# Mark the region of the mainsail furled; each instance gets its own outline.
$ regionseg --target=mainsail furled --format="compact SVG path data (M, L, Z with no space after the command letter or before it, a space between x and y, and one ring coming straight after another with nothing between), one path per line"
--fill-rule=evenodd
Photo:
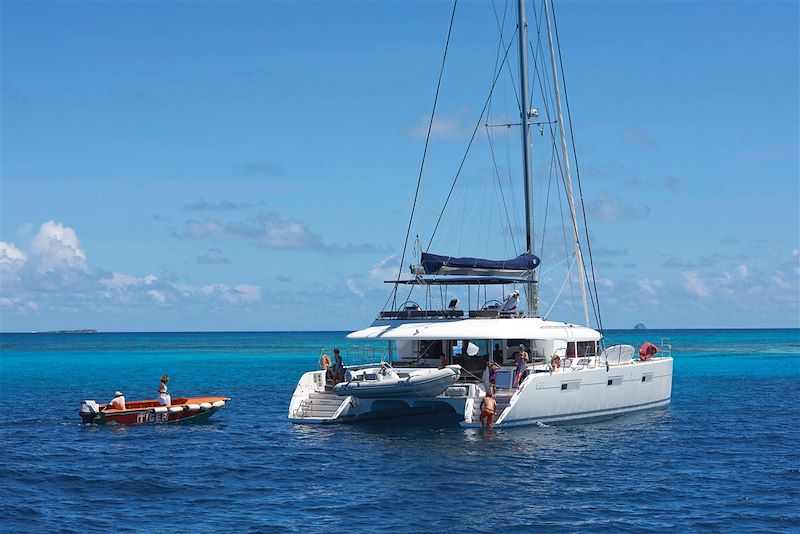
M535 255L528 253L524 253L511 260L495 260L467 257L456 257L439 255L423 252L420 266L411 270L417 274L430 274L476 276L485 276L520 275L537 267L540 263L540 259Z

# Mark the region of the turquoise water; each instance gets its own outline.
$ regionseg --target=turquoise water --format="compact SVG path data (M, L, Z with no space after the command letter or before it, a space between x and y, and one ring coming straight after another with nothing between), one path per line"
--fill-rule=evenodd
M292 426L286 419L289 400L299 375L315 367L321 347L348 346L343 332L280 333L98 334L1 334L0 437L5 448L0 463L0 530L15 532L129 532L197 532L220 531L265 532L529 532L533 530L663 532L692 530L798 532L800 523L800 330L701 330L689 331L608 331L608 341L636 344L670 337L675 359L671 407L590 424L483 431L463 429L429 418L326 427ZM82 426L76 411L83 398L107 402L118 388L130 399L155 397L160 375L169 373L172 395L227 395L234 399L207 424L124 427Z

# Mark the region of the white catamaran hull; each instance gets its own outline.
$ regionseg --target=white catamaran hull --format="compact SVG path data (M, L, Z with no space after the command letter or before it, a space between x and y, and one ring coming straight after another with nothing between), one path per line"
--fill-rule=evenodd
M603 366L597 368L549 373L535 373L528 377L495 422L495 427L508 427L534 424L586 420L605 418L631 412L668 406L671 399L672 373L672 358L661 358L643 362L636 361L625 365L612 366L608 370ZM462 427L481 427L480 422L471 420L468 413Z
M494 427L499 428L609 418L627 413L668 406L671 398L672 358L658 358L645 362L635 361L607 368L603 365L593 368L531 374L496 415ZM289 411L289 419L295 423L313 424L349 422L439 412L455 414L462 427L481 427L477 416L485 390L482 384L457 384L436 397L407 394L368 399L351 396L342 398L324 390L324 373L317 371L305 374L296 388Z

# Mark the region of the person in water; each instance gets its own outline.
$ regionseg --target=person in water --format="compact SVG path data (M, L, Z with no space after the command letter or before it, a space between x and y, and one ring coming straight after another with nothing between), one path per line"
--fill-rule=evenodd
M344 377L345 375L343 361L338 348L335 348L333 352L334 352L334 359L335 361L333 365L333 378L335 383L342 382L344 381Z
M115 391L115 396L108 404L108 408L120 410L126 410L126 403L124 395L119 391Z
M491 393L487 393L485 397L482 399L480 407L481 407L480 421L482 426L492 427L496 408L496 401Z
M169 379L169 375L163 375L160 380L159 391L159 404L163 406L167 406L171 405L171 397L168 391L168 386L167 386Z

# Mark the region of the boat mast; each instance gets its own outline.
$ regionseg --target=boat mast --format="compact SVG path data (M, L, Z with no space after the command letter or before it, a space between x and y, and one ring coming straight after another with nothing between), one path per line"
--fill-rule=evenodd
M525 200L526 234L527 253L534 254L534 249L533 190L531 156L531 148L528 99L527 46L528 45L527 24L525 13L525 0L518 0L518 29L521 115L523 151L524 190ZM532 317L538 316L538 308L539 302L536 270L532 270L529 275L528 288L526 294L528 315Z
M567 190L568 203L571 217L576 259L579 269L585 324L589 327L589 320L586 287L586 275L583 263L577 217L574 203L570 167L570 161L563 118L558 80L558 76L548 4L550 0L544 0L544 10L546 21L555 97L561 141L561 145L564 167Z

